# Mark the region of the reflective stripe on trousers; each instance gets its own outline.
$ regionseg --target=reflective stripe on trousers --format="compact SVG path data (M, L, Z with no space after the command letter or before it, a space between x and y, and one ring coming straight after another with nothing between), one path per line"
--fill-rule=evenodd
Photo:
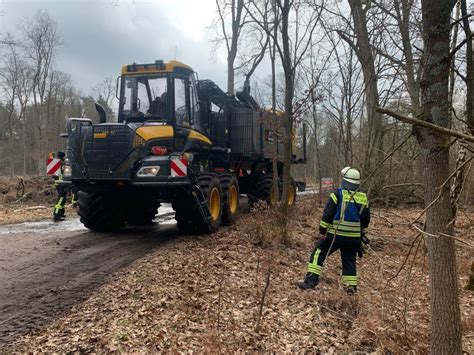
M332 243L334 236L329 236L317 243L313 252L311 253L308 265L308 272L318 275L321 275L323 265L326 257L340 249L341 254L342 272L342 280L344 284L356 286L357 284L356 257L361 242L360 238L351 238L340 236L335 237L334 243Z

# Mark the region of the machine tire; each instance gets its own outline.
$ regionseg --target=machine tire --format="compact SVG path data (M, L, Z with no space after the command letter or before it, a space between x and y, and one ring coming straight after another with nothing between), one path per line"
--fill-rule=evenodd
M188 206L184 208L180 205L174 204L176 212L175 218L177 222L178 229L184 233L191 234L203 234L216 232L221 222L223 206L222 191L221 185L219 179L216 174L202 173L197 176L199 186L207 202L212 214L213 212L213 206L216 206L214 212L214 217L211 221L210 229L202 218L197 206L190 208ZM213 202L210 201L214 198Z
M94 193L88 193L80 191L78 195L78 213L80 217L80 221L89 229L99 232L110 232L118 230L125 225L125 219L120 204L109 195Z
M217 231L222 219L223 203L223 197L222 188L218 176L215 174L209 174L203 173L198 175L198 180L199 186L203 193L203 194L207 201L207 202L212 215L214 211L214 217L211 221L211 224L209 234ZM201 219L198 210L196 215L200 222L197 229L198 229L205 233L208 229L207 225ZM217 192L218 193L216 202L210 200L216 198L213 193ZM214 206L216 208L213 212ZM218 206L214 205L216 204L217 202Z
M273 173L268 173L261 176L257 181L255 185L250 195L249 193L248 199L250 207L255 206L259 201L263 201L269 204L275 203L271 198L271 194L273 183Z
M177 222L177 227L182 233L189 234L197 234L196 226L194 220L194 215L195 213L199 213L199 211L195 210L197 211L186 209L178 209L176 212L175 218Z
M239 187L238 180L234 174L226 173L224 174L220 174L219 177L222 189L223 195L223 204L222 221L222 225L230 225L234 223L237 219L239 212Z
M290 189L288 197L288 205L290 206L294 206L296 202L297 198L297 185L294 179L292 179L290 183Z
M129 204L134 208L127 210L126 220L127 224L134 225L146 225L152 223L158 211L159 204L152 202L143 204L143 208L137 208L137 204L133 203Z

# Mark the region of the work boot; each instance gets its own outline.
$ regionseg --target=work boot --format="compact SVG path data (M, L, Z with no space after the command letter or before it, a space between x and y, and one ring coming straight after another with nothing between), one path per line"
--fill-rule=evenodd
M64 221L65 219L66 218L60 215L54 215L53 217L53 221L56 222Z
M349 285L345 287L345 289L348 295L352 295L356 293L357 291L357 286L351 285Z
M302 290L314 289L317 285L319 282L319 276L315 274L311 273L307 273L304 280L305 281L299 282L295 285Z

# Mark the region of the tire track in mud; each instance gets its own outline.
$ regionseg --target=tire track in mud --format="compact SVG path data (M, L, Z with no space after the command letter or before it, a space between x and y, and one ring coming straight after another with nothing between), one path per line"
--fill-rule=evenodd
M76 232L32 234L23 232L0 235L0 349L20 335L41 328L77 303L87 299L92 291L106 282L112 274L180 235L174 224L161 226L155 224L145 227L129 228L117 233L107 234L88 231Z
M0 351L17 337L45 326L62 314L66 313L72 306L88 298L92 291L108 281L113 273L120 270L136 260L178 238L186 238L177 229L174 220L174 213L170 206L157 216L156 223L148 226L136 227L128 227L116 233L97 233L85 229L78 219L69 219L60 223L45 222L24 223L20 225L0 225ZM249 213L249 209L246 198L241 196L240 203L241 214Z

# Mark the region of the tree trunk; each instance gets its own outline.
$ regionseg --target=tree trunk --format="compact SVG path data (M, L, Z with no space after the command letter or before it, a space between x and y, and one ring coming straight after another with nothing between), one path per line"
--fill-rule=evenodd
M364 165L364 169L367 173L372 165L371 159L375 157L376 162L380 161L381 153L378 149L382 134L382 118L381 114L377 112L376 108L379 107L379 99L377 79L377 75L375 69L375 62L370 43L367 27L366 9L362 4L362 0L350 0L349 3L351 10L352 17L354 21L354 28L357 39L357 44L354 48L359 61L362 67L364 79L364 89L366 104L368 127L368 137Z
M13 129L10 129L10 152L9 156L10 162L10 177L13 177L14 175L14 160L13 156L14 148L14 138Z
M274 14L274 27L273 29L274 33L272 45L270 48L271 70L272 88L272 111L274 116L273 119L275 119L274 144L274 155L272 163L273 177L273 187L275 195L277 198L280 196L279 181L279 174L277 161L278 159L278 152L279 130L279 126L278 117L276 114L276 70L275 66L276 58L276 42L278 27L278 22L277 7L275 3L273 3L272 6Z
M27 172L26 153L26 136L27 132L26 123L25 119L23 119L23 176L26 176Z
M287 211L288 213L288 192L291 179L291 165L292 153L293 131L293 112L294 82L294 70L290 51L289 24L289 15L291 7L291 4L289 0L284 0L281 9L281 28L283 51L283 65L285 77L285 97L284 101L285 111L284 131L285 135L284 142L284 153L283 176L282 205L282 211L286 221ZM286 222L284 232L286 235Z
M422 59L423 73L421 82L422 114L424 120L445 127L449 127L449 91L448 87L449 75L449 52L450 16L455 4L455 0L422 0L422 11L424 50ZM440 235L436 237L427 237L430 285L431 331L430 353L435 354L461 354L461 337L460 314L458 295L458 282L454 239ZM449 138L424 128L417 126L415 132L421 148L421 164L426 206L435 200L439 192L438 188L442 189L439 201L429 208L426 214L425 228L427 233L453 235L453 226L449 224L453 217L448 186L441 186L449 178Z
M471 134L474 135L474 73L473 58L474 54L473 50L472 39L467 41L466 46L466 90L467 88L466 97L466 118ZM461 13L463 20L463 27L465 34L466 38L471 37L472 33L470 27L470 23L467 10L466 0L461 0Z
M410 13L412 13L413 1L409 0L395 0L394 5L396 13L397 22L401 37L403 49L403 53L405 57L405 63L404 68L407 80L407 87L411 102L411 110L414 117L418 117L421 111L420 104L420 89L416 74L416 68L410 35L411 31Z
M453 56L451 60L450 66L449 85L449 105L450 103L449 112L450 115L449 118L451 122L455 112L453 104L453 99L455 87L455 56ZM461 3L457 1L454 21L455 19L456 23L453 27L452 32L451 50L454 50L457 44L458 31L459 23L458 21L460 16L460 9Z
M316 160L317 172L316 176L318 181L319 189L318 193L319 199L319 204L322 205L322 178L321 173L322 169L321 164L321 159L319 146L318 131L318 122L315 99L314 94L314 89L311 93L312 107L312 114L314 130L315 149L316 153L315 160ZM314 79L313 82L314 84Z
M235 78L234 63L236 58L238 46L238 41L242 25L241 23L243 7L243 0L238 0L236 5L236 0L232 0L231 4L232 20L232 37L230 41L230 46L228 52L227 63L228 77L227 88L227 92L233 94L235 91Z
M234 80L235 75L234 72L234 63L236 55L236 47L233 52L229 52L228 54L227 61L227 70L228 74L227 79L227 92L233 94L234 92L234 85L235 87Z

